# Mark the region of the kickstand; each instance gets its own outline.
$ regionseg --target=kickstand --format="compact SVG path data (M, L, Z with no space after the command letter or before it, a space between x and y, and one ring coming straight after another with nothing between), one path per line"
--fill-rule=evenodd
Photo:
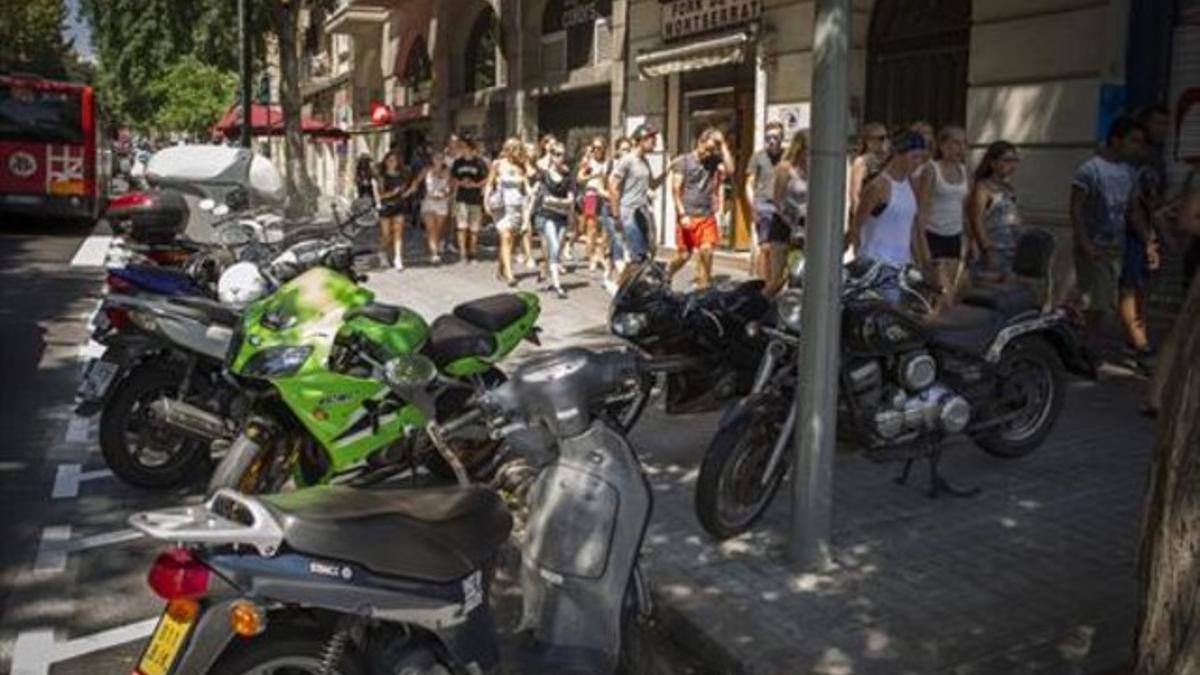
M930 478L929 498L936 499L942 494L946 494L952 497L963 498L975 497L981 493L981 489L977 487L965 489L954 486L942 475L939 469L942 449L938 448L928 457Z

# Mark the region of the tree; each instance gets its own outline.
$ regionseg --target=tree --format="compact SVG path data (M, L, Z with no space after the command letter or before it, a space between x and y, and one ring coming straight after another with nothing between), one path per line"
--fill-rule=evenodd
M0 70L32 73L46 77L62 79L67 78L77 61L72 42L64 37L63 33L67 12L63 0L0 0L0 42L4 47L0 51Z
M194 56L189 55L174 64L150 85L148 93L156 108L152 121L155 128L161 131L184 132L195 136L206 137L215 123L228 109L235 99L237 76L233 73L202 63Z
M1175 351L1171 362L1157 365L1171 373L1160 414L1159 436L1146 505L1140 561L1140 573L1143 591L1135 656L1135 675L1189 675L1200 671L1200 282L1194 282L1174 328Z

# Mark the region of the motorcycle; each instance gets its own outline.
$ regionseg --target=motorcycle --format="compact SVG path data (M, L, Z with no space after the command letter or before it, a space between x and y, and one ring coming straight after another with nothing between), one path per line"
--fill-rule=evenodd
M93 339L106 347L103 355L88 362L76 394L76 413L87 418L100 413L100 447L108 465L122 481L144 488L174 487L198 472L199 465L208 461L212 445L226 446L236 435L236 421L245 418L244 392L241 383L224 373L224 364L234 332L241 319L240 307L312 267L323 266L362 279L353 270L355 252L348 232L356 221L354 217L340 228L341 234L321 240L302 240L282 251L265 266L243 261L222 272L216 290L222 302L185 294L164 297L143 293L132 295L113 293L105 298L94 320Z
M627 352L598 353L576 348L543 355L519 367L510 381L482 395L466 414L430 430L434 438L448 437L479 420L527 450L537 473L528 495L529 518L521 540L522 642L503 657L489 601L493 563L513 528L512 518L497 493L480 485L401 490L319 486L277 495L249 496L223 488L202 505L139 513L129 519L133 528L176 546L157 557L149 574L150 587L168 603L137 667L144 673L264 672L280 667L311 673L385 672L430 675L456 673L610 673L638 658L638 619L650 614L650 600L637 562L654 498L634 450L606 411L609 395L629 388L647 376L637 355ZM389 364L389 388L399 399L428 400L435 376L419 355L405 355ZM441 441L437 445L448 462L455 458Z
M711 289L683 294L673 291L664 264L649 261L641 265L619 288L611 303L608 323L610 332L635 346L647 356L661 361L674 359L675 365L664 376L665 407L668 414L682 414L715 410L730 400L748 393L766 340L760 336L747 334L744 326L761 318L770 309L770 301L763 295L764 283L760 280L747 281L729 289ZM654 382L646 380L633 401L623 405L622 420L630 428L642 411Z
M494 367L523 340L537 342L536 323L541 311L535 294L503 294L465 303L427 325L421 316L405 308L374 302L374 294L335 272L319 268L301 274L270 296L248 306L228 351L228 372L244 381L258 384L253 391L252 412L210 481L210 491L230 486L249 492L273 492L290 477L299 485L320 484L341 476L363 476L429 455L424 436L413 432L424 427L428 417L415 402L393 396L381 377L384 363L402 354L422 353L440 375L436 406L440 415L454 414L473 394L501 383L505 376ZM483 466L495 455L495 444L485 438L462 450L473 469ZM431 470L445 469L435 462Z
M1065 398L1064 370L1088 377L1092 369L1062 310L1049 308L1049 264L1054 242L1047 233L1029 232L1018 244L1016 272L1025 279L1010 284L976 289L959 305L922 322L914 313L885 303L881 291L887 285L898 284L903 296L926 312L931 312L920 275L912 268L897 270L861 259L847 266L844 281L837 432L840 442L863 450L872 461L905 463L898 482L905 483L915 460L926 459L930 468L929 495L969 496L977 491L954 488L938 471L944 439L962 432L987 453L1002 458L1024 457L1039 447L1053 430ZM796 351L799 347L803 298L799 288L790 288L777 298L774 321L750 327L770 339L750 393L727 412L705 453L698 476L695 499L697 515L705 530L720 540L751 528L765 511L787 472L797 412L793 403L797 384ZM1046 296L1040 299L1032 287L1046 283Z

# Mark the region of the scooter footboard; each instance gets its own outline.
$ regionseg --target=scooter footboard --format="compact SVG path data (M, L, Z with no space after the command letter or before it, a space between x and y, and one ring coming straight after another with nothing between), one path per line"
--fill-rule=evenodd
M529 522L523 556L524 628L533 629L537 641L546 647L545 660L593 663L599 673L615 668L621 647L622 613L651 508L652 495L637 460L626 440L599 420L584 433L560 443L560 459L541 473L532 491Z

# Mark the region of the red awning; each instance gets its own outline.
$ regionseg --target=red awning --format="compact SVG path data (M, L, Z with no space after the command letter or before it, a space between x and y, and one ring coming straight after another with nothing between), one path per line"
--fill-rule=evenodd
M284 134L282 106L274 105L253 104L251 108L251 133L255 136L275 136ZM302 133L313 136L330 137L345 137L345 132L321 120L307 116L302 116L301 121ZM215 127L217 132L229 138L237 137L240 133L242 120L241 105L233 105Z

